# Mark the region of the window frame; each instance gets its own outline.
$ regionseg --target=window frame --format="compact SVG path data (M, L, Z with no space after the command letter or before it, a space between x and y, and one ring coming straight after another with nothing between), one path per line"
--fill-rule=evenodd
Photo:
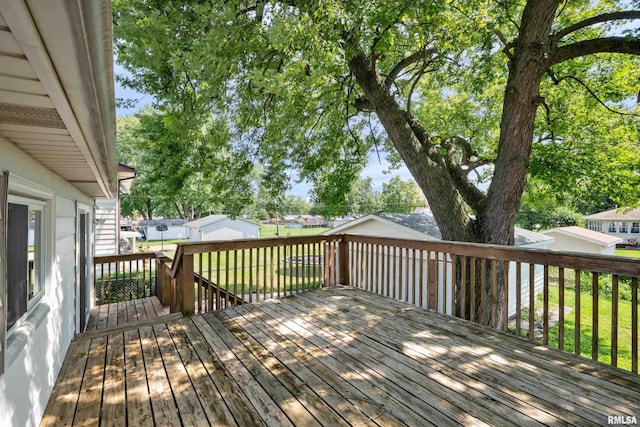
M628 223L624 221L620 221L622 222L619 222L618 232L621 233L625 234L628 233L629 227L628 228Z
M608 233L617 233L617 231L616 222L612 221L609 221L608 224L608 228L607 226Z
M7 199L7 204L22 205L27 207L27 212L35 211L40 212L40 218L36 223L39 229L39 237L37 230L34 234L34 247L36 244L36 239L39 240L37 243L40 249L34 257L34 268L38 264L40 268L36 271L34 279L37 284L37 288L32 297L29 297L29 283L27 283L27 300L26 309L14 323L11 327L6 329L6 334L7 340L18 329L35 309L46 293L46 274L48 254L48 225L49 211L48 200L25 196L21 193L20 195L13 193L10 183ZM7 292L10 285L7 280Z

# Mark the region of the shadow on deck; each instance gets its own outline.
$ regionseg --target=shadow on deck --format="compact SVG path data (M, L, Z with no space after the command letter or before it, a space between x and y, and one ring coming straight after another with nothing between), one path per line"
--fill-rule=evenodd
M69 350L41 425L211 425L458 425L607 425L608 416L640 416L640 376L514 337L459 319L451 318L353 288L329 288L271 301L245 305L219 312L177 319L162 317L121 331L97 330L78 336Z

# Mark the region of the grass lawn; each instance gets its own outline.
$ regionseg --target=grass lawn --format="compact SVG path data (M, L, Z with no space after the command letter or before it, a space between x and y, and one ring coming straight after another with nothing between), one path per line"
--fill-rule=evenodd
M318 235L330 229L328 228L286 228L282 225L280 225L280 237L306 236L311 235ZM267 224L269 225L262 224L260 231L260 238L271 237L276 237L276 225Z
M632 306L630 302L621 300L618 304L618 367L631 371L631 343L632 321L631 310ZM598 303L598 360L607 364L611 363L612 309L612 298L600 296ZM592 297L589 292L583 291L580 296L580 355L591 358L592 342L592 316L593 312ZM576 311L572 310L565 316L564 327L564 343L565 351L573 352L575 347L575 339ZM549 285L549 303L550 311L555 311L559 309L559 286ZM549 331L549 345L558 349L559 325L555 324ZM565 287L565 305L571 307L575 306L575 288ZM536 313L541 313L543 306L543 295L539 294L536 303Z
M194 272L201 273L206 278L235 293L247 292L274 293L282 292L286 290L316 287L322 283L324 271L319 259L314 263L310 261L323 254L323 245L317 245L300 245L289 247L244 250L207 253L194 255ZM295 259L300 256L308 256L299 263L291 262L291 258Z
M618 256L631 257L636 258L640 258L640 250L634 249L617 249L616 251L616 255Z

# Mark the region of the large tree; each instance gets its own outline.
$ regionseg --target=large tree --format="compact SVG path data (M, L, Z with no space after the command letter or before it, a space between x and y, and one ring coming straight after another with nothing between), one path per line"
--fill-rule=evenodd
M558 0L497 1L391 0L352 1L324 0L232 0L227 2L162 0L113 0L117 59L132 75L123 82L151 95L178 117L197 128L214 114L217 120L227 121L235 144L245 150L249 158L264 165L275 191L286 190L288 171L297 169L299 178L311 180L326 197L347 192L365 164L371 149L388 148L406 165L426 197L444 239L512 245L516 216L526 181L534 141L548 145L544 129L550 128L556 136L574 117L558 115L552 100L595 95L607 108L595 107L589 112L595 122L610 110L624 110L639 91L636 55L640 54L636 22L640 11L624 10L628 2L609 0L566 2ZM577 135L567 132L563 140L553 138L552 143L570 144ZM555 123L535 119L542 108ZM602 90L595 85L607 77L615 82ZM491 181L486 191L477 185L481 180ZM556 97L547 99L545 90L553 88ZM587 133L577 137L596 143ZM576 87L574 77L584 85Z

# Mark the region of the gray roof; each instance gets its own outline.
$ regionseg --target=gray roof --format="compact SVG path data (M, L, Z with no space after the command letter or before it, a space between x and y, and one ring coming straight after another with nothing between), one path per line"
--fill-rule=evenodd
M586 216L585 215L585 220L640 220L640 207L634 209L626 208L618 208Z
M404 214L386 213L377 213L376 216L414 230L428 235L438 239L442 238L439 228L432 213L423 212L421 213ZM517 227L514 228L515 237L514 246L522 246L541 242L554 240L553 237Z
M375 215L379 217L414 230L428 235L438 239L442 238L439 228L432 213L415 213L409 214L387 213L376 213Z

